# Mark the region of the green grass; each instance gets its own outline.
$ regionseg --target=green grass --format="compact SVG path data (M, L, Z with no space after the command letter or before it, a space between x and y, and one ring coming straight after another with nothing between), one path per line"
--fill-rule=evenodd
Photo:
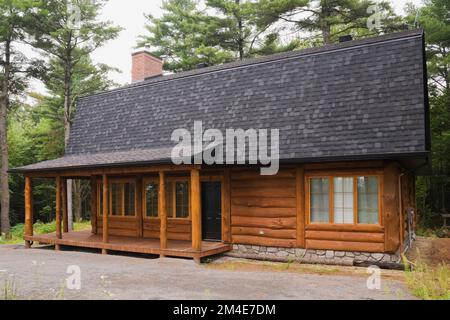
M17 300L17 289L14 278L10 279L7 278L3 280L3 286L1 289L0 300Z
M23 242L24 230L24 224L19 224L11 228L11 234L8 240L0 238L0 244L19 244ZM48 223L36 222L34 225L34 234L46 234L56 232L56 222L55 221ZM87 230L91 229L91 225L90 221L85 221L81 222L74 222L74 231Z
M425 300L450 300L450 266L446 264L442 263L437 266L430 266L419 260L409 272L408 264L407 262L406 275L405 273L407 283L410 289L416 297Z
M419 226L416 231L416 233L418 236L434 238L450 238L450 233L449 229L441 227L442 228L427 228Z

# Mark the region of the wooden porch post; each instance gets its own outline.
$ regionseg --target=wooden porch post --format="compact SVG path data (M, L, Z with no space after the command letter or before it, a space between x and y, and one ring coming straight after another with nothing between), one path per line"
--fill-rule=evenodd
M108 206L108 198L109 200L108 193L108 188L109 190L108 182L109 184L107 175L104 174L103 177L103 229L103 243L106 243L105 244L109 242L109 228L108 224L109 220L108 217L109 213ZM102 254L106 254L109 252L105 249L102 249Z
M56 206L55 210L56 220L56 235L57 239L62 239L61 217L61 177L57 175L56 180ZM55 250L60 250L60 246L61 245L57 244L55 246Z
M159 183L159 201L158 206L159 204L160 224L160 249L163 249L162 250L167 248L167 210L166 197L165 176L165 172L162 171L158 173L160 178ZM164 253L159 256L164 257Z
M223 195L222 212L223 210L222 217L222 241L228 244L232 242L231 235L231 195L230 197L231 189L231 172L229 168L224 170L223 188L223 192L222 190Z
M69 230L68 212L67 203L67 181L66 179L62 179L61 184L62 189L61 187L62 196L61 194L62 200L62 207L63 227L63 232L68 234Z
M33 236L33 213L32 194L32 190L31 179L28 175L25 178L25 236ZM26 242L25 240L25 247L27 248L31 248L31 241L27 240Z
M97 185L97 181L95 177L91 177L91 220L92 232L93 234L97 234Z
M192 225L192 248L197 251L201 251L202 247L202 240L201 217L201 197L200 193L201 191L200 180L200 176L199 169L191 169L191 203ZM200 258L195 258L196 263L200 262Z

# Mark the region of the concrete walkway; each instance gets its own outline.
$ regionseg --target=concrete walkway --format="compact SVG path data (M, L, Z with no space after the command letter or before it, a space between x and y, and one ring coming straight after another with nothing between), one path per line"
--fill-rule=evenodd
M382 278L382 290L368 290L366 284L367 278L360 276L307 274L289 272L229 270L222 268L212 268L206 265L196 265L192 260L170 259L155 259L120 256L104 256L93 253L66 251L57 252L46 249L36 249L26 250L21 247L7 246L0 246L0 299L4 299L5 286L10 298L19 299L229 299L406 299L412 298L401 281ZM81 273L81 290L69 290L66 286L67 271L70 266L78 266Z

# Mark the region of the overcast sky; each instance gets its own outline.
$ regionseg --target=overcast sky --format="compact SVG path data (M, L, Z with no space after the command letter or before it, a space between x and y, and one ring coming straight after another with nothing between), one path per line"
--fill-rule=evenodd
M160 16L161 12L160 7L163 0L110 0L108 4L104 7L102 14L102 19L112 21L124 29L118 38L108 43L93 54L94 61L108 64L121 70L122 74L113 73L109 76L117 83L122 85L130 82L131 74L131 54L136 44L138 36L146 33L144 26L146 21L143 15L150 13L155 16ZM407 2L412 2L419 5L423 0L391 0L397 12L402 14L402 10ZM40 91L40 85L36 85L34 88Z

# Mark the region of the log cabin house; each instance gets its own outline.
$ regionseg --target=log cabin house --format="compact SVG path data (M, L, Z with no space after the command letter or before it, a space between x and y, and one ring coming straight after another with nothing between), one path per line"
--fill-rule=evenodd
M414 227L415 195L415 176L427 170L430 162L429 109L423 32L415 30L274 55L163 76L163 61L145 51L133 53L133 83L128 86L84 97L78 101L77 111L64 157L11 170L25 175L25 239L27 248L35 242L68 246L99 248L106 254L109 250L135 252L196 259L227 252L232 255L269 259L291 259L314 262L352 263L356 260L395 261L407 246ZM173 129L190 127L197 120L215 129L240 128L278 128L280 132L280 172L273 176L261 176L258 165L173 165L170 156L174 143L170 140ZM32 180L38 178L56 179L56 234L33 235ZM66 179L89 179L91 186L92 232L68 232Z

